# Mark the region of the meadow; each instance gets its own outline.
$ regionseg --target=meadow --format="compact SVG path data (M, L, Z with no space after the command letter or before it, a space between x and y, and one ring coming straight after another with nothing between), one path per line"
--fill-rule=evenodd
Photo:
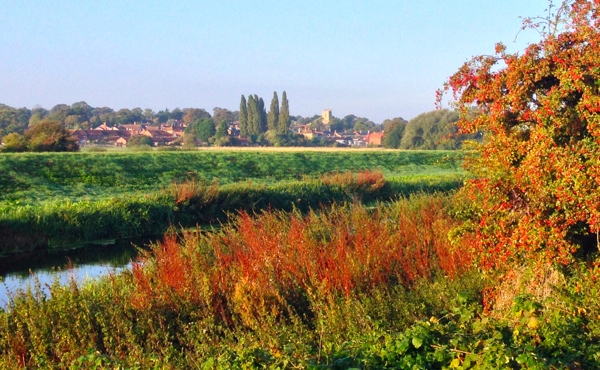
M175 182L193 180L210 183L217 182L221 185L242 182L271 185L287 181L302 180L306 176L316 176L326 173L338 172L379 171L388 179L396 178L407 179L437 176L465 176L461 167L462 153L445 151L329 150L276 149L262 150L254 149L233 149L186 151L164 151L88 153L36 153L0 154L0 207L13 204L24 205L58 201L94 200L119 196L154 192Z
M230 215L240 211L253 212L268 209L309 211L329 204L354 201L371 202L391 199L418 191L445 191L459 187L466 175L458 166L461 156L451 153L372 151L205 151L183 152L21 154L0 156L2 199L0 203L0 254L11 254L49 248L63 248L89 241L161 234L170 227L182 228L226 222Z

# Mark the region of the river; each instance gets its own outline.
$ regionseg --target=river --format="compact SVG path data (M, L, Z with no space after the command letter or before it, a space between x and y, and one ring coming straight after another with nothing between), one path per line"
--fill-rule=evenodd
M29 287L33 289L36 278L47 295L49 286L57 279L63 284L69 283L69 279L73 278L82 283L85 279L92 279L128 268L136 257L140 248L147 247L152 240L147 238L138 238L117 241L111 240L81 245L71 250L51 252L37 252L21 255L0 258L0 308L6 308L13 293L20 289L24 290Z

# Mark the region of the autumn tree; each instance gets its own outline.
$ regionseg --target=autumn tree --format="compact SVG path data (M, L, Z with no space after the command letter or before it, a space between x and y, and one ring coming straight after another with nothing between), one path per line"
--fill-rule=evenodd
M38 152L48 151L59 152L65 151L70 152L78 151L79 149L76 139L72 137L68 131L57 121L48 119L44 119L25 131L25 135L28 147L31 151Z
M541 34L541 41L530 45L521 53L509 53L501 43L496 46L494 55L477 56L462 66L448 81L445 89L452 93L461 117L458 124L462 133L483 132L484 140L475 147L475 154L468 158L467 167L474 177L460 192L473 206L461 213L469 215L463 229L465 237L472 236L473 246L481 257L480 263L486 267L497 267L520 255L568 264L575 256L597 249L600 226L600 100L600 1L568 0L548 19L527 19L524 26L536 28ZM479 114L472 114L475 106Z
M235 116L234 113L227 109L218 107L214 107L216 108L213 108L213 117L212 117L215 123L220 123L224 121L228 124L232 124L235 120Z
M3 152L22 152L27 151L27 143L26 139L23 135L16 133L10 133L2 138L2 142L3 146L1 148Z
M211 115L204 109L194 108L189 108L184 110L185 114L184 114L182 119L183 119L184 124L189 125L194 123L200 119L210 119ZM173 117L172 117L174 119L178 119Z

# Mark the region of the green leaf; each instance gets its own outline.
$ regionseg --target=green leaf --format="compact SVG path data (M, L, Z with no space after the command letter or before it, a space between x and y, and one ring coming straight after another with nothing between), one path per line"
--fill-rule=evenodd
M421 347L423 343L423 339L419 337L413 337L412 339L412 343L415 348L417 349Z
M522 364L526 363L529 358L527 354L522 354L516 357L516 359L517 363Z

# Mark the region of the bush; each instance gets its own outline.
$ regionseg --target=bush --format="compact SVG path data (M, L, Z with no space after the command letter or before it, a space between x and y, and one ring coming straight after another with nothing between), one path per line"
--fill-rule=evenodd
M585 257L597 250L600 230L600 193L598 189L598 174L600 170L600 135L597 82L600 78L599 60L600 50L600 32L598 28L600 3L574 0L564 2L546 22L528 20L524 26L549 25L556 33L541 29L542 40L527 47L523 54L510 54L502 44L496 45L496 55L475 57L450 78L447 87L453 91L462 116L458 124L463 133L485 132L484 142L475 145L475 150L466 163L474 178L461 190L461 195L471 207L465 210L466 222L463 231L475 237L473 245L483 267L490 268L505 266L512 259L538 259L546 262L571 263L576 256ZM555 23L564 20L565 24Z
M61 124L60 122L48 119L45 119L28 128L25 132L25 137L27 141L27 145L30 151L39 152L51 151L54 152L74 152L79 150L77 142Z

